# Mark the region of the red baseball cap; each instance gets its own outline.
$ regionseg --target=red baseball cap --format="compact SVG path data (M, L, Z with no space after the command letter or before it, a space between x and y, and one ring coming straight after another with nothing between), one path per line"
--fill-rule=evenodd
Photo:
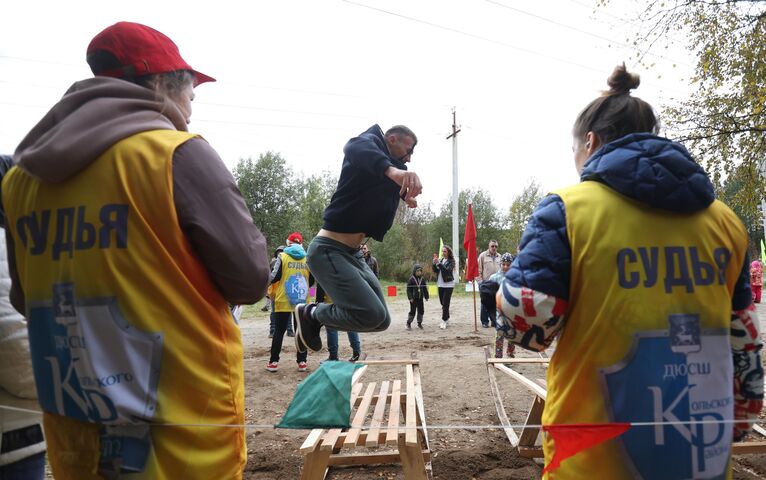
M127 77L138 77L146 75L164 73L181 70L190 70L195 76L195 86L202 83L215 81L215 79L195 70L181 57L177 45L168 37L155 29L141 24L130 22L119 22L101 31L92 39L87 49L87 58L96 52L103 51L108 52L118 60L119 66L107 70L95 71L93 65L89 62L94 75L120 78Z
M288 241L294 243L301 243L302 245L302 235L298 232L292 232L287 238Z

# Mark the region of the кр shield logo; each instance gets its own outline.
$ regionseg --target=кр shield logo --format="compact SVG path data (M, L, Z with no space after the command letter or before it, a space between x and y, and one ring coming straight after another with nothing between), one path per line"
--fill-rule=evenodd
M732 431L732 424L714 422L733 419L732 376L731 362L710 360L730 357L726 330L700 330L697 316L682 315L670 319L670 330L643 332L635 335L631 349L621 362L599 370L610 421L637 423L617 440L621 445L626 461L637 478L652 479L724 479L726 474ZM703 424L690 424L690 421L707 422ZM641 422L651 423L642 426Z

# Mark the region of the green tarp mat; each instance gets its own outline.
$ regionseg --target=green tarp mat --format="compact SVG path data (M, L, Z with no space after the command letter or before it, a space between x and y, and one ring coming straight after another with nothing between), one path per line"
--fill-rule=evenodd
M321 364L319 368L298 385L291 403L276 428L306 429L323 428L348 428L350 423L350 401L352 377L356 369L362 366L354 363L339 361L332 361Z

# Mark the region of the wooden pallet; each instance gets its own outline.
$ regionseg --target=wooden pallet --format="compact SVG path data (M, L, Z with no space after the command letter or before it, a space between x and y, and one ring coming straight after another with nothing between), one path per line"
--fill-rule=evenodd
M301 480L323 480L330 466L343 465L363 465L397 463L402 465L405 480L425 480L429 478L431 457L425 419L419 364L417 359L401 360L370 360L362 362L365 366L357 370L352 381L350 429L313 429L300 448L304 461ZM402 365L404 369L404 385L401 379L388 380L380 382L361 383L360 379L370 365Z
M485 346L485 357L489 379L498 416L511 445L518 450L520 456L531 458L544 458L543 448L537 440L540 432L538 427L527 427L527 425L540 425L547 395L547 387L544 379L538 379L532 380L511 368L515 364L539 364L547 367L549 358L526 358L498 359L490 358L489 348ZM505 409L495 375L495 371L500 371L509 376L534 395L524 426L518 436L511 427ZM732 454L737 455L759 453L766 453L766 429L757 424L753 426L753 434L759 437L759 441L747 441L732 443Z

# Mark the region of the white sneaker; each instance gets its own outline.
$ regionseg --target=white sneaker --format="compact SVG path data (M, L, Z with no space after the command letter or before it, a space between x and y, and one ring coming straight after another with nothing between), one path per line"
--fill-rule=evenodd
M442 320L439 327L441 329L446 329L447 326L447 322L443 320Z

